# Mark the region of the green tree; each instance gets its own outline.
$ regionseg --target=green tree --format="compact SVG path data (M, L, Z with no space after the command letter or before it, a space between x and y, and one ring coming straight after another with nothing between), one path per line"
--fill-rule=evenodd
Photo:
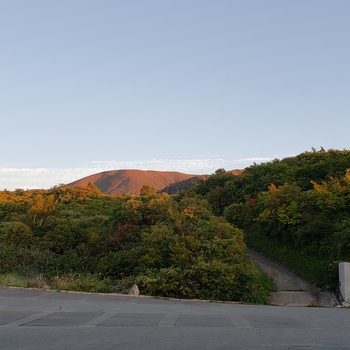
M34 196L32 205L31 206L29 210L29 211L33 216L33 224L35 224L38 216L39 218L40 216L39 226L41 226L43 222L45 217L54 212L57 206L57 202L55 199L53 194L50 194L45 196L39 193Z
M13 221L11 222L6 222L2 224L0 228L1 240L3 244L12 245L31 246L38 242L36 238L33 234L30 227L21 222Z
M140 196L151 196L155 195L156 192L155 191L154 187L150 185L143 185L140 191Z

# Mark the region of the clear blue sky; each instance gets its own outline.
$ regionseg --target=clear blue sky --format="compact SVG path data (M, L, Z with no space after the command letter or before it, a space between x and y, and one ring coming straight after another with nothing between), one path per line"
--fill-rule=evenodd
M252 164L293 155L316 148L350 149L350 0L176 0L92 0L2 0L0 10L0 108L1 128L0 189L29 188L38 187L49 188L60 183L66 183L98 171L129 168L160 170L176 170L188 173L211 173L220 168L230 169L243 168Z

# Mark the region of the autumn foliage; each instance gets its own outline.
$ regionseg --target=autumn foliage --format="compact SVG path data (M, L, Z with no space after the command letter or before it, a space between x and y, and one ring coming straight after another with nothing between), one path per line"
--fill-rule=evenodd
M243 230L248 244L256 249L264 249L264 253L278 259L323 288L336 288L338 281L337 263L341 261L350 261L350 151L323 150L318 151L314 150L310 152L306 152L296 156L249 167L240 175L233 178L228 174L214 174L209 182L205 180L193 189L194 193L207 200L216 214L224 216L229 222ZM275 245L275 252L271 249ZM290 258L286 259L287 254Z
M183 196L179 198L164 194L157 194L148 185L143 188L140 196L114 197L103 194L93 184L86 187L59 187L46 191L3 191L0 195L0 272L15 272L29 275L42 274L54 281L60 276L79 273L98 276L102 280L129 285L137 282L143 294L172 297L227 300L266 303L271 286L269 282L253 264L246 255L242 231L228 223L221 217L214 216L206 200Z

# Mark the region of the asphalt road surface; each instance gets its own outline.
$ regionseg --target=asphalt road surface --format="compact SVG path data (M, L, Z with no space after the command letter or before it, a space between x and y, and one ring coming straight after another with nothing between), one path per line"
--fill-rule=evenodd
M259 268L272 279L278 292L271 293L270 297L271 303L275 305L294 306L299 306L320 305L330 307L334 305L335 303L332 297L331 293L322 292L317 289L316 286L296 275L288 269L280 264L250 249L247 249L247 253Z
M0 288L0 350L40 350L44 349L95 350L118 349L122 350L195 349L207 350L220 349L297 349L301 350L326 349L341 350L350 348L350 309L340 308L291 307L248 305L194 301L170 300L114 295L101 295L7 288Z

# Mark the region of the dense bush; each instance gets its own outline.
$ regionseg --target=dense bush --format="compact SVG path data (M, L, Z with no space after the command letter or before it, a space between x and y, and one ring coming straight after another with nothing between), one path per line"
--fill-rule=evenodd
M313 265L313 270L308 271L308 277L313 279L320 287L335 288L337 284L337 271L334 267L340 261L350 261L350 210L350 151L322 150L318 151L306 152L297 156L249 167L243 173L232 180L222 181L223 177L222 173L213 175L210 181L216 186L209 186L209 182L204 180L200 188L194 188L191 192L208 200L211 206L218 214L222 214L226 220L245 231L249 244L259 250L260 243L270 239L272 245L279 241L281 247L288 246L290 251L295 251L318 263ZM289 261L287 264L298 272L302 274L304 269ZM218 194L218 198L213 197L213 191ZM269 255L269 247L264 251ZM323 271L322 277L318 271ZM214 177L218 177L217 183Z
M103 195L93 185L86 188L55 188L49 191L21 191L0 193L0 213L3 219L0 228L0 273L14 272L29 276L41 275L53 288L100 292L107 292L114 283L121 283L126 287L138 282L143 294L147 294L168 297L212 299L267 303L272 286L250 261L244 251L243 232L219 217L215 216L206 200L188 196L172 197L166 194L157 194L150 188L145 187L141 196L117 198Z
M125 284L137 283L146 294L183 298L215 299L257 302L267 302L271 286L257 270L247 257L244 251L245 247L242 231L232 226L222 219L214 216L211 212L206 201L185 197L177 200L165 194L130 199L119 204L109 223L110 232L115 233L109 238L113 244L109 243L110 249L108 255L100 259L97 271L103 275L123 280Z
M26 247L15 245L11 245L0 243L0 273L5 273L12 272L31 277L34 277L41 274L45 274L47 276L63 272L64 271L69 271L70 265L65 256L61 256L53 253L47 250L43 250L35 247Z

